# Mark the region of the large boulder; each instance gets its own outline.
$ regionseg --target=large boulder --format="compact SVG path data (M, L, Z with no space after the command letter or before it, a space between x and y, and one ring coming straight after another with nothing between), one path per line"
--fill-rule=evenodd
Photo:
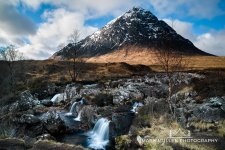
M40 101L36 99L33 95L31 95L30 91L27 90L23 92L20 95L20 100L19 100L14 103L9 107L9 111L12 112L25 111L34 107L35 106L40 104Z
M196 120L202 120L208 122L215 122L221 120L225 118L225 100L221 98L217 97L212 97L214 98L207 99L203 104L199 104L194 107L193 112L191 118L189 118L189 121Z
M82 109L81 118L82 118L81 122L87 124L87 125L89 128L93 126L95 124L97 116L96 109L96 108L90 105L86 105L88 106L84 106Z
M61 118L59 114L54 110L53 111L49 111L41 116L41 119L44 125L44 126L49 133L55 135L62 134L60 133L65 133L66 131L66 127L64 122Z
M132 85L131 84L126 86L120 87L116 89L112 92L113 98L113 103L116 104L123 104L125 101L130 100L140 100L144 98L144 94L141 92L136 88Z
M78 93L79 86L74 84L68 84L65 89L64 92L67 99L71 99L77 95Z
M29 125L40 123L40 119L37 117L31 114L24 114L19 118L18 123L25 124L31 124Z
M121 113L113 113L112 116L112 124L113 124L115 125L110 125L115 127L115 132L117 136L120 135L127 134L129 130L133 120L134 116L134 114L130 112L125 112Z

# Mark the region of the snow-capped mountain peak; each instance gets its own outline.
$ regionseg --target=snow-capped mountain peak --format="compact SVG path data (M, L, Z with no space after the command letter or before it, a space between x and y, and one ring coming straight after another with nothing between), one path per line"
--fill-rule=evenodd
M164 39L172 41L176 45L182 45L182 50L179 46L179 49L183 52L189 54L202 54L206 55L207 54L197 48L188 40L184 38L178 34L168 25L164 21L160 20L149 11L139 7L134 7L122 15L114 19L108 23L102 28L79 42L74 46L70 44L58 52L53 55L54 56L70 57L70 54L73 49L79 49L80 56L90 57L98 55L102 55L113 51L119 49L124 46L129 45L138 45L144 47L160 47L160 42L161 44Z

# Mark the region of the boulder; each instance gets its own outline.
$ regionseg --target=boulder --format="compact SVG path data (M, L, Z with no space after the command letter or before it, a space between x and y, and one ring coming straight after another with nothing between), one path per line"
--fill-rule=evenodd
M37 117L31 114L24 114L19 118L18 123L27 124L31 124L29 125L34 124L40 123L40 119Z
M31 95L30 91L27 90L27 91L22 92L20 95L20 100L17 101L10 106L9 111L12 112L25 111L34 107L35 106L40 104L40 101L36 99L33 95Z
M84 123L88 125L88 127L92 127L92 125L94 125L96 121L96 117L97 119L96 114L97 116L96 110L93 106L89 105L86 106L85 105L82 109L82 113L81 115L82 121L81 119L82 123Z
M116 104L123 104L125 101L130 100L140 100L144 98L144 94L138 90L138 89L131 85L129 85L127 86L118 88L112 92L113 98L113 103Z
M73 84L68 84L65 89L64 92L67 99L71 99L77 95L78 93L78 87L80 86Z
M126 112L122 113L113 113L112 116L112 123L113 125L114 123L115 128L115 132L117 136L125 134L127 134L129 130L133 120L134 116L134 114L130 112ZM110 125L112 126L114 126L112 125Z
M225 113L224 109L225 107L225 103L224 99L218 97L215 97L208 99L202 104L196 104L194 108L193 107L193 112L190 118L189 117L189 121L196 120L202 120L208 122L214 122L219 121L225 118Z
M60 133L65 133L66 131L66 127L64 121L62 120L60 116L57 112L53 110L54 111L49 111L41 116L41 119L44 125L44 126L49 133L55 135L62 134Z

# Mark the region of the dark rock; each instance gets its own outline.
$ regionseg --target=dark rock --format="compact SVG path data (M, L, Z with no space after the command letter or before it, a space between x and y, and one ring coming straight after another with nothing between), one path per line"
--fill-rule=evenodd
M18 101L17 101L10 106L9 111L12 112L25 111L32 108L37 105L40 104L40 101L39 101L34 97L31 95L30 91L27 90L27 91L22 92L20 96L20 100Z
M24 114L19 118L18 123L27 124L35 124L40 123L40 119L37 117L31 114Z
M222 98L216 97L205 100L205 102L201 104L196 104L193 109L193 112L190 118L189 117L189 121L196 120L202 120L208 122L214 122L219 121L225 118L225 112L224 110L225 106L225 102Z
M59 134L64 133L66 132L66 128L65 124L58 113L55 111L48 111L48 112L42 115L41 119L43 122L44 126L48 132L54 135L58 135Z
M53 102L50 100L42 100L41 103L43 105L49 107L53 105Z
M133 113L129 113L130 112L126 113L114 113L112 116L112 122L115 126L115 132L117 136L120 135L127 134L129 130L132 123L134 117Z
M96 118L97 112L96 114L96 109L90 105L86 106L85 105L82 109L82 115L81 113L82 121L81 119L82 123L83 123L87 124L89 127L93 127L91 126L94 125L97 117Z

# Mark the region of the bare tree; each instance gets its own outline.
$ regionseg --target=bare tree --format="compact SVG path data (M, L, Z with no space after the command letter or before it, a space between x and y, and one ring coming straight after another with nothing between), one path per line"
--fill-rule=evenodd
M165 39L167 40L163 40L162 45L157 50L155 54L156 57L155 58L157 63L160 65L168 80L168 95L167 102L169 105L170 110L173 115L174 113L172 106L171 99L171 98L174 88L175 85L173 77L175 73L177 73L181 71L185 68L187 64L185 60L184 61L184 56L182 52L177 50L178 49L174 47L174 44L172 40ZM178 47L179 49L179 44Z
M15 82L16 66L16 62L14 61L24 60L23 54L16 50L14 45L10 45L4 48L0 51L0 56L1 60L5 61L8 67L9 73L9 82L10 88L13 93L15 92Z
M76 45L79 39L80 35L79 31L78 30L74 30L70 36L68 38L68 42L72 44L71 60L68 61L68 68L69 74L71 78L72 82L76 82L77 80L77 78L84 68L85 64L85 60L83 58L79 57L79 51L76 47Z

